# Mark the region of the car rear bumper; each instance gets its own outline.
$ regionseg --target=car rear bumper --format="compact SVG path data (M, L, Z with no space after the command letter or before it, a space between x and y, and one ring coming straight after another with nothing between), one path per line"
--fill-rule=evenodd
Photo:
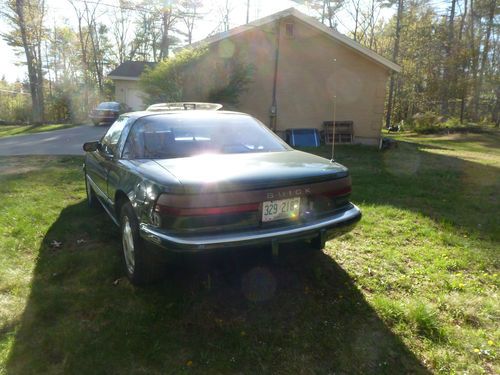
M89 117L91 121L108 122L113 122L120 116L116 115L90 115Z
M169 234L162 230L147 224L140 224L140 233L142 238L147 241L173 252L188 253L200 253L216 249L231 248L251 246L275 245L281 243L290 242L303 239L309 239L318 238L323 242L334 237L339 234L346 231L361 218L361 212L357 206L351 204L351 208L329 217L304 224L277 229L259 230L238 233L182 237Z

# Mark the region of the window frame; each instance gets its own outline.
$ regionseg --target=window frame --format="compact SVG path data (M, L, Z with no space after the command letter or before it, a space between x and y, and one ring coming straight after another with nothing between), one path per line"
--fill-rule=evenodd
M100 141L101 147L103 152L114 157L121 157L121 149L120 145L125 130L130 121L130 116L119 116L118 118L111 126L108 130L103 136ZM116 143L106 143L106 138L110 132L117 123L123 121L125 121L121 129Z

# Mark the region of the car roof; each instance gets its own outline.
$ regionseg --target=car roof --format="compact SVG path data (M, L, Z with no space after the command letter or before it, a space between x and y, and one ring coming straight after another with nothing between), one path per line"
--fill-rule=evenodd
M171 110L167 111L139 111L131 112L123 114L123 115L133 119L137 119L151 116L174 115L181 115L184 117L191 117L203 115L212 117L213 116L226 115L230 114L235 115L251 116L250 115L242 112L232 111L225 111L201 110Z

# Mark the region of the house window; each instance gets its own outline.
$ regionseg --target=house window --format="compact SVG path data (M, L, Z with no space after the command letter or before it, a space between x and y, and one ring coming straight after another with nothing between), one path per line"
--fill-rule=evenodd
M286 23L285 26L285 33L286 37L291 38L295 37L294 36L294 24L292 23Z

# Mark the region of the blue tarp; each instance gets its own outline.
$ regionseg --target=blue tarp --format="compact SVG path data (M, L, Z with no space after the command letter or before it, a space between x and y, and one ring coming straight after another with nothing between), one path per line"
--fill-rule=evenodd
M286 134L286 141L289 145L299 147L316 147L320 146L320 135L317 129L304 128L302 129L287 129Z

